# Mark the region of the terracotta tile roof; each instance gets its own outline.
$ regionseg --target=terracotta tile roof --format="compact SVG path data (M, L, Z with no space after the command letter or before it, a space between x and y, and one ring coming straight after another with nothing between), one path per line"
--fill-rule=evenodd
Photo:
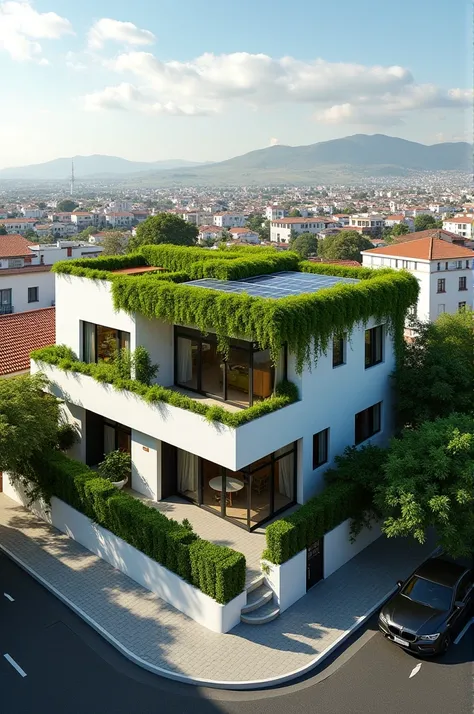
M436 238L452 242L453 240L459 242L464 239L457 234L441 229L426 229L428 230L419 231L398 236L394 238L394 243L405 243L403 242L418 240L424 238Z
M7 258L31 256L32 255L29 249L29 246L36 245L31 241L18 234L0 235L0 258Z
M31 273L50 272L52 265L47 265L41 264L39 265L26 265L22 267L18 268L0 268L0 278L5 276L16 275L25 275Z
M454 218L447 219L443 222L445 223L458 224L471 224L474 222L474 218L472 217L452 217Z
M474 251L438 238L432 237L427 237L416 240L409 241L399 244L393 244L385 247L366 250L362 254L373 254L398 257L403 258L425 260L445 260L461 258L474 258Z
M30 351L51 345L55 343L55 307L41 309L0 316L0 377L23 371L29 370L30 364Z
M310 217L287 217L283 218L278 218L271 222L277 223L290 224L314 223L327 222L337 222L328 218Z
M34 224L38 222L38 219L19 217L17 218L10 218L0 219L0 223L4 225L7 224L13 223L26 224Z

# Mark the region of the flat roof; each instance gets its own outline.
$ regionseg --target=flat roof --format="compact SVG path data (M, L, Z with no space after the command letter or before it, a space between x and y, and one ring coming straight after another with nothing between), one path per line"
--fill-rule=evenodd
M204 279L187 282L187 286L200 287L230 293L246 293L252 296L268 298L279 298L308 293L315 293L324 288L330 288L338 284L353 284L361 282L357 279L347 278L310 273L305 273L293 271L282 272L248 278L237 281L226 281L214 279Z

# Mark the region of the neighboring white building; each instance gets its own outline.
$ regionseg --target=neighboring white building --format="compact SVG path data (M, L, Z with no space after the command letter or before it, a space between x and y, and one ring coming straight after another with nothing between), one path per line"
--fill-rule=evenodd
M53 222L55 223L41 224L36 224L33 229L40 239L41 237L50 236L55 239L67 238L76 234L77 234L77 229L76 225L70 222Z
M199 226L208 224L212 217L210 213L206 211L186 211L181 214L181 218L185 221L193 224Z
M132 208L132 203L128 200L115 200L110 202L108 206L105 210L105 213L124 212L131 212Z
M244 227L246 219L246 215L242 213L223 212L214 214L213 219L213 223L217 226L223 228L240 227Z
M8 234L16 235L18 234L23 235L29 230L33 230L35 225L38 221L38 219L17 217L18 218L10 218L0 219L0 225L4 226Z
M443 229L444 229L468 240L472 240L474 237L474 232L473 227L474 217L466 216L456 216L454 217L443 221Z
M260 239L258 233L246 228L232 228L228 230L232 236L232 238L243 242L252 244L256 244L260 243Z
M22 215L26 218L39 219L43 216L44 211L36 206L27 205L29 206L22 206L21 211Z
M350 221L350 217L348 214L338 213L334 213L333 215L332 213L332 218L338 222L342 227L346 227L349 226Z
M70 223L71 221L72 212L50 212L47 217L49 221L53 222Z
M218 239L223 234L223 229L215 226L204 225L206 226L200 226L199 230L198 239L198 243L201 244L208 241L214 241Z
M385 217L385 227L389 227L391 228L396 225L403 224L407 225L411 232L414 230L414 221L413 217L405 216L402 214L395 214Z
M333 228L338 226L337 222L318 217L310 218L285 218L270 222L270 241L277 243L289 243L291 238L292 233L298 234L309 233L316 235L326 228Z
M288 216L288 210L282 207L274 205L266 206L265 213L265 218L271 221L283 218ZM263 216L262 221L263 223Z
M70 219L73 224L77 227L77 231L80 232L86 228L93 226L97 226L105 222L106 217L105 214L101 214L84 211L76 211L71 214Z
M362 214L354 214L349 217L349 229L360 229L364 233L371 233L381 231L385 226L385 218L380 214L360 213Z
M380 248L362 251L363 265L370 268L387 267L407 270L419 280L420 291L416 313L417 319L434 321L442 312L455 313L464 307L473 308L473 283L474 251L439 238L426 237L415 240L410 240Z
M112 212L105 215L107 225L113 228L121 228L128 229L132 227L134 223L135 219L133 214L128 212Z

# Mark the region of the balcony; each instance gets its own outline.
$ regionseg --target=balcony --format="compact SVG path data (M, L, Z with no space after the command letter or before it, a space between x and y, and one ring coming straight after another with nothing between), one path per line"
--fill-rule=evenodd
M13 314L14 312L14 306L10 304L11 305L0 305L0 315L4 315Z

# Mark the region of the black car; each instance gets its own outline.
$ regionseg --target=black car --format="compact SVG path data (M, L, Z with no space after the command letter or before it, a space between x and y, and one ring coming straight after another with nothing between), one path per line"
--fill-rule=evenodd
M398 582L399 590L384 606L379 614L378 627L385 637L402 647L419 655L435 655L447 650L451 642L463 628L470 617L474 599L474 570L454 562L440 558L433 558L422 564L404 583Z

